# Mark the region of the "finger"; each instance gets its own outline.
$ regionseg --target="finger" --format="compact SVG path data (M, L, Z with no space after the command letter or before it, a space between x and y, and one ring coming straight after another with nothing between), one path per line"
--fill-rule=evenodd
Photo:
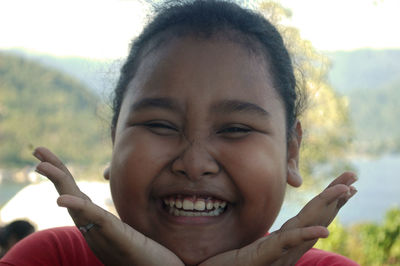
M68 169L67 168L58 157L51 152L51 151L44 147L39 147L34 150L33 155L42 162L47 162L53 165L61 170L67 174L71 175L72 176Z
M279 230L252 243L240 249L228 251L211 258L200 264L202 266L229 265L270 265L294 248L307 246L304 252L311 248L318 238L323 238L328 236L329 232L325 227L319 226L311 226L313 227L290 229L292 230L285 231Z
M339 209L337 205L337 202L340 198L347 197L350 190L346 185L340 184L328 188L315 197L309 202L306 205L299 213L299 214L287 221L281 228L281 230L286 230L313 225L321 225L326 226L326 224L321 224L317 223L322 219L319 219L321 215L331 217L321 217L325 220L329 221L335 217Z
M329 231L325 227L321 226L312 226L310 227L298 228L286 231L279 230L266 237L264 240L259 242L256 249L257 253L255 257L258 261L254 261L254 265L266 265L266 263L271 263L279 259L286 254L292 250L305 244L310 242L315 243L316 240L320 238L325 238L329 235ZM307 250L312 247L313 244L309 245Z
M357 181L358 179L355 173L351 172L345 172L343 173L329 184L327 187L327 188L332 187L338 184L350 185Z
M350 186L350 192L351 196L350 197L354 196L358 191L357 190L354 186Z
M348 186L348 190L349 189L346 193L343 193L337 200L333 200L336 201L329 204L336 204L336 210L338 211L346 204L348 200L354 196L357 192L357 189L353 186Z
M53 165L48 162L40 162L36 168L37 172L47 177L54 185L59 194L59 195L68 194L88 199L90 198L81 192L72 176L68 173L65 172Z
M357 176L352 172L344 172L326 187L328 188L335 186L339 184L344 184L348 186L349 186L350 192L345 195L340 199L338 201L337 206L339 210L345 204L346 204L349 199L358 191L352 186L351 185L358 180Z
M344 200L349 194L349 188L345 185L339 184L332 187L326 189L310 201L306 205L298 214L295 218L296 223L295 227L301 227L313 225L319 225L328 226L337 214L341 206L337 204L339 201Z
M339 209L345 205L349 199L353 197L357 192L357 189L353 186L349 186L349 193L348 193L338 200L337 207Z
M62 207L68 208L68 211L75 224L82 233L90 247L103 262L106 262L109 255L111 255L106 253L114 251L109 247L118 247L117 252L124 253L122 250L127 250L126 245L132 243L126 239L126 234L121 236L120 231L125 232L124 225L117 217L101 208L90 201L70 195L62 195L57 200L57 204ZM85 230L81 230L82 226L84 229L88 224L93 224L93 227ZM113 254L109 257L114 257L122 254Z
M323 191L311 200L305 207L306 210L316 207L320 207L327 206L331 204L340 198L345 198L350 195L350 189L347 185L341 184L336 184L336 185L329 187Z
M115 216L88 200L69 195L63 195L58 198L57 202L59 206L68 208L70 214L78 228L90 224L95 224L90 230L82 232L89 245L102 262L108 265L127 265L126 261L134 261L136 265L183 265L177 257L170 251L124 223ZM154 251L157 251L157 256L154 256Z
M81 231L89 244L95 250L102 250L102 247L110 244L110 241L117 246L122 248L127 245L126 236L120 235L121 228L124 233L123 223L115 216L88 200L70 195L62 195L57 200L57 204L61 207L68 208L69 213L75 224ZM93 224L93 227L88 230L82 231L81 228L89 224ZM134 239L138 241L144 235L139 235Z
M57 156L52 153L51 151L44 147L37 147L32 154L42 162L37 165L36 170L37 172L47 177L54 185L56 189L60 195L67 194L73 195L84 198L90 200L88 196L81 192L76 183L72 175L68 169Z
M108 216L116 217L108 212L104 210L89 200L78 197L71 195L61 195L57 200L57 204L61 207L67 208L72 212L71 216L75 223L79 227L85 225L89 223L93 223L99 227L103 227L107 220Z

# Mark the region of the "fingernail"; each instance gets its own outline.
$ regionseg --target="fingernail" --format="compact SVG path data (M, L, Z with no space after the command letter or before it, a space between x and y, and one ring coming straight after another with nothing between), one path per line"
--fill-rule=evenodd
M61 196L57 198L57 202L56 200L58 206L60 207L64 207L65 209L64 203L63 205L63 201L61 197Z
M350 190L352 193L353 194L357 193L358 191L354 186L350 186Z
M346 197L351 196L351 193L349 188L347 191L342 193L339 197L340 198L348 198Z
M351 179L345 184L349 186L350 185L357 181L358 179L357 175L355 175L354 174L353 179Z
M345 198L351 195L350 190L349 190L345 192L339 197L344 198Z
M43 161L43 159L41 155L39 155L41 154L36 151L34 151L33 154L33 156L40 160L41 161Z

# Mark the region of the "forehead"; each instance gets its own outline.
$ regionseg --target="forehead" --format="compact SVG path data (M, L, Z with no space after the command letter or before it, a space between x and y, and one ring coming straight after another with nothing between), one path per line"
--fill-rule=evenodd
M136 98L142 95L148 96L162 94L181 94L197 92L208 90L215 97L227 96L254 99L260 103L271 97L279 99L275 90L269 64L264 54L258 52L253 48L246 47L246 42L238 42L225 36L216 36L209 38L205 38L193 36L175 37L167 41L160 41L151 49L143 55L135 76L128 86L128 93Z

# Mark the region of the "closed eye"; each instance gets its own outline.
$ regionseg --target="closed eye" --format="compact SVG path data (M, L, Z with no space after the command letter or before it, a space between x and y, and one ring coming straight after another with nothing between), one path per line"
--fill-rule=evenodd
M147 128L152 132L159 135L169 135L174 134L178 132L178 129L173 125L167 122L159 121L152 121L141 124L141 125Z
M223 128L225 129L219 131L218 133L246 133L251 131L251 130L247 128L237 127L231 127L227 128Z
M243 137L250 133L252 131L254 131L250 128L245 126L239 125L228 125L230 126L226 126L221 129L217 131L217 134L221 135L224 137L232 138Z

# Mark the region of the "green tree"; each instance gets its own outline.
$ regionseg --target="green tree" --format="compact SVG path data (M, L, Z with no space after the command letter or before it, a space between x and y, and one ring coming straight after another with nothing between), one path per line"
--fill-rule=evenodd
M385 218L382 224L366 223L355 224L348 228L343 227L336 219L329 227L330 235L328 238L319 240L315 247L330 251L339 253L348 257L362 265L380 266L385 265L400 265L400 208L392 208L386 212Z
M40 146L49 147L67 163L89 167L93 165L105 164L110 153L109 137L98 115L99 110L104 109L103 103L88 89L72 78L52 69L14 55L0 54L0 168L23 167L29 165L33 165L36 161L31 154L33 147Z

